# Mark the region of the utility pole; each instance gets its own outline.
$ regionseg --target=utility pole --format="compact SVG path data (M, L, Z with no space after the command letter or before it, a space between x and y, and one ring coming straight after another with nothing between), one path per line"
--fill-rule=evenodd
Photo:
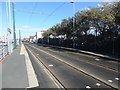
M21 44L21 30L19 30L19 44Z
M73 48L75 48L75 42L74 38L75 40L74 35L74 33L75 29L74 31L75 25L75 20L74 16L75 12L75 2L76 1L72 0L69 2L72 3L73 16Z
M12 2L12 6L13 18L13 31L14 43L14 49L16 49L16 38L15 25L15 19L14 6L14 0Z
M7 42L8 46L7 44L8 52L8 54L11 54L12 52L12 47L11 34L11 18L10 9L11 11L10 6L10 0L6 0L6 18L7 32Z

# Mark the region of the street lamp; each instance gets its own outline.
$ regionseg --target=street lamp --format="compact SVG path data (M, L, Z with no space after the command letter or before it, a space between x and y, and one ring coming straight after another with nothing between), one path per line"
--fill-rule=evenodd
M75 48L75 44L74 37L74 33L75 21L74 15L75 13L75 2L76 1L72 0L69 2L72 3L73 16L73 29L72 27L73 31L73 48Z
M115 48L114 50L115 46L115 41L116 37L113 37L113 44L112 53L114 57L115 53Z
M14 49L16 49L16 38L15 25L15 20L14 7L14 1L12 1L12 6L13 18L13 31L14 43Z
M9 54L11 54L12 50L12 46L11 37L11 15L10 10L11 12L10 4L10 0L6 0L6 18L7 32L7 49Z
M19 44L21 44L21 30L19 30Z

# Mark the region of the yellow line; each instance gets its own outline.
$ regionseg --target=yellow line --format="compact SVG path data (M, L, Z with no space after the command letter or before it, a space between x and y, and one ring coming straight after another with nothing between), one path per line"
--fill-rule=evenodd
M24 51L24 45L22 44L21 46L20 55L24 55L25 54Z

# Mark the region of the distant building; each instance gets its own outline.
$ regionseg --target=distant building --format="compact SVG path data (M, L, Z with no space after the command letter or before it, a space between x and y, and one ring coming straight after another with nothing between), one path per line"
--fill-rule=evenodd
M0 36L0 41L7 42L7 37L4 36Z
M21 41L25 42L29 42L29 38L23 38L23 40Z
M36 37L35 39L35 43L38 43L39 40L43 38L43 35L42 35L44 31L39 31L41 32L36 32L35 38Z
M35 36L29 36L29 42L34 43L35 39Z
M35 34L36 38L36 39L43 38L43 35L42 35L44 31L39 31L41 32L36 32L36 36Z

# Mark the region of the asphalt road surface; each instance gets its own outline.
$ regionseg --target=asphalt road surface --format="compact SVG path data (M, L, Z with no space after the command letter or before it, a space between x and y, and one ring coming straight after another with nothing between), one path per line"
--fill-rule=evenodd
M26 50L27 48L31 60L37 76L39 83L39 88L89 88L87 89L94 88L101 88L101 90L104 88L118 89L119 83L119 76L120 72L119 69L120 63L116 61L104 59L99 57L88 55L80 53L67 51L63 50L60 50L48 47L39 46L34 44L26 43L25 42Z

